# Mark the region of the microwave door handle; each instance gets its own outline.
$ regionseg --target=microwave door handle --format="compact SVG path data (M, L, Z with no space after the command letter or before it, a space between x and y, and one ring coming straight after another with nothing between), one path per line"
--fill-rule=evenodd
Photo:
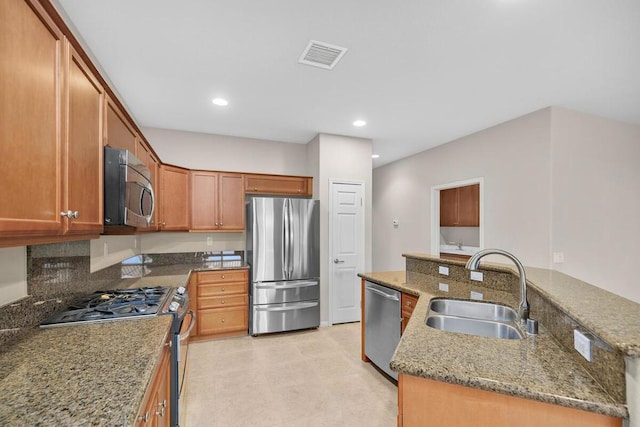
M148 186L148 187L151 197L151 211L147 219L147 224L150 224L152 220L155 209L155 194L152 186L150 182Z

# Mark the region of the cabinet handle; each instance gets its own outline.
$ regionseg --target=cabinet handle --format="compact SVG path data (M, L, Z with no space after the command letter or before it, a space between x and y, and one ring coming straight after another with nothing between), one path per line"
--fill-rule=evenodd
M223 287L222 286L221 291L225 291L225 288Z
M221 304L225 304L225 300L221 300Z
M221 278L224 279L225 279L225 275L221 275Z
M253 188L254 191L258 191L258 188L256 187Z
M407 306L411 306L412 305L411 301L408 301L404 304Z
M157 407L158 406L161 408L160 411L156 411L155 415L157 416L164 417L165 415L166 399L162 402L158 403Z
M147 411L144 416L138 416L138 421L143 421L141 422L147 423L149 419L150 414L149 411Z
M219 223L219 226L222 227L223 225L223 223Z
M78 219L79 217L79 212L77 211L73 211L69 210L66 212L60 212L60 216L62 217L66 217L70 219L73 218Z
M221 319L221 323L225 323L225 319Z

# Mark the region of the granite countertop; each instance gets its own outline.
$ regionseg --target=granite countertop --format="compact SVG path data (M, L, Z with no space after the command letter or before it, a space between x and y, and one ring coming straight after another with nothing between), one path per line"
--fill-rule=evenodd
M0 388L2 392L0 403L0 424L6 426L30 425L81 426L107 425L112 426L132 426L162 351L164 341L171 323L171 316L154 316L156 317L59 327L34 329L0 353Z
M391 362L391 368L399 373L432 379L589 411L622 418L629 417L626 405L618 403L593 379L541 325L537 336L526 335L522 340L497 339L445 332L427 326L424 322L427 314L429 302L433 297L448 297L469 299L469 285L427 275L421 283L407 283L405 271L361 273L362 278L405 292L420 296ZM518 300L509 292L485 288L484 299L503 303L517 308ZM437 289L441 280L449 283L449 293L443 293Z
M81 426L133 426L160 355L173 317L160 315L156 316L89 324L80 324L47 328L33 327L0 350L0 388L2 395L0 402L0 426L30 425ZM247 269L248 265L226 264L218 262L200 262L172 265L138 265L142 277L125 278L112 282L110 288L154 286L185 286L192 271L235 269Z

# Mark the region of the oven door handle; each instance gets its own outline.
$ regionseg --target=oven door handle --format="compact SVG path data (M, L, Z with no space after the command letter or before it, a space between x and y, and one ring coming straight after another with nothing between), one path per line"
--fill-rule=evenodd
M190 321L189 325L187 329L184 333L179 335L179 341L183 341L189 337L190 333L195 325L195 320L196 316L193 310L188 310L186 314L190 315Z

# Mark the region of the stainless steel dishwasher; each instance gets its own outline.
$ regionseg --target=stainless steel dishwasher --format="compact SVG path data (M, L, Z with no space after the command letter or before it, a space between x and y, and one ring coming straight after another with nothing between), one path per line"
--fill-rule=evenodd
M398 379L398 374L390 369L389 364L399 342L401 333L401 313L400 292L377 284L366 281L365 286L365 354L373 363L394 379Z

